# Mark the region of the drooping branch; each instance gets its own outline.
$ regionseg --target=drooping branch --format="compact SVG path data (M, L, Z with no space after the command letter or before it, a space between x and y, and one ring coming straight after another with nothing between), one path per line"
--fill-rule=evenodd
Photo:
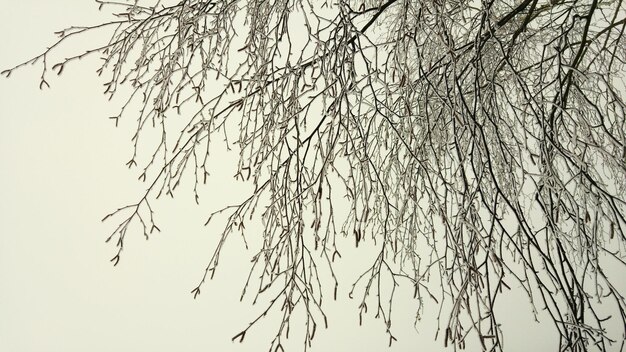
M473 338L484 350L502 350L504 339L495 310L503 289L522 289L535 316L545 309L559 333L562 351L606 350L616 339L606 333L607 318L600 315L600 305L613 305L615 317L626 330L626 301L604 268L606 257L626 268L626 108L623 83L626 50L624 1L412 1L406 0L317 2L297 0L183 0L170 5L98 1L101 8L121 9L115 21L58 32L60 39L40 55L2 73L7 76L27 64L42 62L41 87L49 85L46 76L50 69L60 75L72 61L99 54L104 62L97 74L107 76L105 95L114 96L123 85L131 89L115 123L139 110L129 167L143 166L139 178L149 185L140 200L109 215L123 217L112 236L119 250L113 260L117 265L130 224L138 220L146 237L157 228L151 203L163 194L173 196L183 177L193 178L195 202L209 174L210 150L217 136L240 153L235 177L254 186L248 198L211 214L226 217L226 226L193 296L217 270L222 248L232 233L240 233L248 243L257 243L243 294L269 298L267 308L234 339L243 340L248 330L274 309L281 311L281 322L270 348L281 351L295 311L303 310L306 322L305 346L309 346L321 321L326 325L323 300L327 285L339 286L333 267L347 236L356 246L371 239L378 251L352 287L351 297L360 293L360 317L373 303L392 343L391 315L395 290L405 284L415 289L419 315L425 301L439 305L440 332L444 343L464 347ZM110 40L48 66L51 57L66 40L109 28ZM246 226L256 216L264 226L254 234L260 241L247 241L252 232ZM142 162L141 146L151 146L147 161ZM319 274L328 267L330 279ZM393 286L381 287L387 277Z

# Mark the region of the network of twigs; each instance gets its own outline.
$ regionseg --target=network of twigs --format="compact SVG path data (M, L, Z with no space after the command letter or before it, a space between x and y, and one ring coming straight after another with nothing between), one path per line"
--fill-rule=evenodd
M440 336L445 344L463 348L471 335L487 350L502 350L503 337L494 310L503 289L524 290L535 312L547 310L560 336L560 351L606 350L612 345L623 350L626 319L626 301L606 272L606 265L626 266L626 132L624 74L626 10L622 0L337 0L249 0L99 1L100 8L112 9L116 19L90 27L74 27L58 32L59 41L35 58L2 73L6 75L27 64L42 63L41 87L47 86L49 70L60 75L68 64L91 54L104 60L98 74L106 77L105 94L113 97L122 85L132 90L115 121L126 116L137 118L133 157L127 165L144 168L140 178L150 185L141 199L108 215L123 219L111 237L118 250L112 262L118 264L130 224L140 222L146 237L157 228L151 203L163 194L172 195L183 176L193 178L195 195L210 171L208 159L211 141L220 137L241 153L236 177L255 186L248 199L212 214L226 217L228 221L194 296L217 269L223 245L234 232L261 237L243 293L254 285L254 296L269 295L267 309L234 339L243 340L248 330L272 309L282 311L282 321L269 349L281 351L295 310L306 312L305 348L309 347L319 324L326 325L322 294L338 290L332 263L340 256L337 239L353 236L355 245L371 237L379 250L352 289L360 298L360 316L374 300L374 313L385 322L390 343L395 340L391 327L392 301L396 286L403 280L414 285L418 315L426 301L439 305ZM49 62L62 43L95 31L110 31L110 40L73 56ZM156 129L162 134L147 163L136 165L141 136ZM600 305L611 306L623 336L609 336L606 332L607 317L598 312ZM256 214L264 227L255 231L244 228ZM187 123L178 131L169 122L174 115ZM391 279L392 287L381 288L384 279Z

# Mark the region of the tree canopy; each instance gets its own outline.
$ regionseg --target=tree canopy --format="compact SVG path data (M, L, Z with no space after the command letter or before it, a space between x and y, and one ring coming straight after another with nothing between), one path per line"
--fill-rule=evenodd
M254 186L249 198L212 214L228 220L193 297L218 268L222 247L234 233L259 239L243 293L269 296L267 310L234 338L239 341L270 309L283 311L281 324L269 348L280 352L296 310L304 311L305 347L310 345L318 327L327 325L322 297L336 295L338 283L332 264L341 257L342 247L372 240L379 249L354 283L352 297L361 301L359 316L370 311L384 321L391 344L394 338L391 316L395 287L414 289L418 316L424 304L440 305L438 338L445 344L463 348L468 339L477 339L485 350L502 350L503 337L494 308L503 290L522 290L535 311L547 310L560 337L560 351L623 348L626 335L626 301L606 267L617 265L622 274L626 268L626 114L624 74L626 10L622 0L431 0L350 0L326 1L296 0L250 0L95 1L115 17L92 26L73 26L58 32L58 40L36 57L2 72L6 76L29 64L41 65L40 88L49 87L48 78L88 55L100 57L105 96L123 95L125 101L115 119L135 118L134 153L127 165L140 169L140 179L149 185L143 197L105 217L120 223L108 239L117 246L113 264L119 263L130 224L139 223L145 236L159 230L152 205L161 195L173 195L182 179L192 179L196 199L213 166L207 162L213 144L223 141L240 155L235 177ZM110 40L93 44L80 53L63 53L63 43L96 32L105 32ZM607 335L607 323L621 323L622 336ZM262 229L245 228L254 217L262 220ZM598 308L609 304L615 313L607 318Z

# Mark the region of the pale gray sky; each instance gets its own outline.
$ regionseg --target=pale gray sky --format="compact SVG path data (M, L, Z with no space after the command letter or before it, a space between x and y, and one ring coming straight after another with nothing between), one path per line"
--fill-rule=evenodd
M263 306L251 306L250 299L238 302L251 254L237 238L229 244L216 279L205 286L196 301L189 292L198 281L214 245L219 226L202 227L206 214L236 196L231 190L236 154L217 155L215 161L223 170L216 170L200 206L195 205L191 196L182 192L173 200L159 201L157 219L162 231L146 242L138 232L131 233L120 265L114 268L109 261L116 249L103 241L116 223L101 223L100 219L110 211L134 201L146 186L137 181L138 172L124 167L131 154L131 116L116 129L107 117L116 112L117 105L106 101L102 95L102 81L95 77L96 60L91 59L67 67L61 79L50 76L51 89L38 90L40 66L27 67L0 81L0 351L24 352L133 351L265 351L278 321L269 319L246 336L244 345L229 340L262 310ZM368 315L362 328L358 326L357 300L348 300L347 294L354 275L352 261L368 260L361 252L346 250L339 274L344 276L338 302L327 301L330 329L318 331L312 351L444 351L441 340L434 342L436 304L429 304L418 334L412 326L416 302L411 299L412 289L407 286L398 294L394 320L394 332L399 341L389 348L382 322ZM4 2L0 20L1 46L0 69L4 69L36 54L54 41L53 32L73 24L95 24L101 15L92 1L78 0ZM510 295L500 308L506 334L507 351L551 351L557 343L551 323L537 324L531 321L526 300ZM293 338L290 351L301 350L301 340Z

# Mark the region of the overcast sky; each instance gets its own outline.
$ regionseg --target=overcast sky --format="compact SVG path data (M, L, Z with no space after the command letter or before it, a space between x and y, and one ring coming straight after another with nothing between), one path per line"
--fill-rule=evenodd
M114 268L109 261L116 249L103 241L116 223L101 223L99 219L116 208L134 202L146 186L137 181L138 170L128 170L124 165L131 155L132 119L126 119L117 129L107 117L114 114L119 105L107 102L101 94L103 82L95 77L96 60L86 60L66 68L62 78L50 77L51 89L38 90L39 65L27 67L0 81L0 351L24 352L133 351L265 351L278 322L270 318L246 336L244 344L232 343L230 339L264 308L251 305L250 299L238 302L252 252L245 250L241 241L234 240L228 246L221 270L194 301L190 292L200 278L218 234L219 226L202 227L206 214L224 205L237 196L231 176L234 172L236 154L215 155L216 170L200 206L195 205L191 196L182 191L175 199L158 202L157 220L162 231L146 242L138 232L132 233L120 265ZM318 331L311 351L443 351L442 340L434 342L436 306L431 302L417 332L413 326L416 304L411 298L412 289L405 285L398 295L393 328L398 341L388 350L383 323L368 315L362 328L358 326L357 302L346 297L352 281L351 261L368 260L357 255L344 255L339 301L326 300L330 329ZM100 15L94 2L84 0L26 1L5 2L0 18L1 70L35 55L54 41L53 32L72 24L81 25L97 23ZM526 299L509 295L502 308L507 351L554 351L556 342L552 325L532 323ZM300 350L301 340L292 340L290 351Z

